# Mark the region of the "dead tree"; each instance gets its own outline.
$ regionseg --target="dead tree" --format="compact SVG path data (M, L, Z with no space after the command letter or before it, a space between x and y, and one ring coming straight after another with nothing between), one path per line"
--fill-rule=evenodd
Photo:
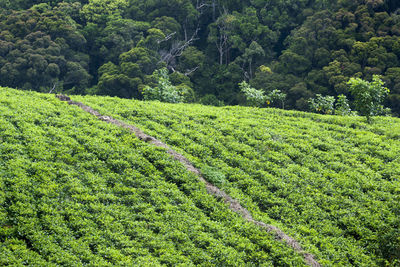
M55 89L57 85L57 81L56 84L55 82L52 88L49 92L50 95Z

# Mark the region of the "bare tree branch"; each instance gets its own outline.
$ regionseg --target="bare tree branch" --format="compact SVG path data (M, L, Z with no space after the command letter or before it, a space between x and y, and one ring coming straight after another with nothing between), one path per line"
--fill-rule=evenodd
M167 51L163 50L159 52L161 57L161 61L165 62L167 64L167 68L172 69L173 61L174 63L176 58L182 55L183 51L195 41L198 39L197 36L198 32L200 28L198 24L197 27L195 31L190 38L190 39L183 41L179 41L172 44L170 49Z
M207 2L203 1L201 1L197 0L196 9L197 10L201 13L199 14L202 14L202 9L205 8L212 6L214 5L212 4L208 4ZM213 0L213 4L215 1L216 0Z
M187 17L183 27L184 35L184 40L182 41L173 42L169 50L160 50L159 53L161 58L160 62L166 62L167 68L175 72L174 66L176 61L176 58L181 56L185 49L191 45L197 40L198 40L197 36L200 29L200 21L199 19L203 13L203 10L208 7L212 6L212 5L203 0L197 0L196 9L199 13L197 17L197 25L195 30L189 38L187 27ZM165 39L160 41L159 43L166 41L170 39L175 36L176 32L175 33L168 35ZM187 74L188 75L198 69L198 66ZM215 0L213 0L214 4Z
M196 71L199 67L200 66L196 66L196 67L185 71L184 75L187 76L188 76L192 73Z
M169 40L175 35L176 35L176 32L174 32L169 34L165 37L165 38L161 40L157 40L158 45L159 44L163 42L165 42Z
M50 95L54 90L56 87L58 82L56 82L53 86L53 87L49 92Z

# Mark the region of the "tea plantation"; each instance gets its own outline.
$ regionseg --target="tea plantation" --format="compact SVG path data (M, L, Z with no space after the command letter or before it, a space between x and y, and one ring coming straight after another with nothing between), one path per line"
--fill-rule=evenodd
M275 109L262 109L243 107L207 107L199 105L167 104L156 102L144 102L105 97L75 97L105 115L109 115L137 126L147 133L168 144L191 160L195 166L202 170L207 179L240 201L242 205L251 211L255 219L278 226L301 243L306 250L316 255L320 263L325 266L366 266L387 265L396 266L400 264L400 124L399 118L379 117L370 125L361 117L328 116Z
M0 266L84 266L224 266L241 265L272 266L305 265L303 258L288 247L275 239L272 235L245 221L223 203L207 193L203 184L179 163L171 159L165 151L142 142L127 131L98 120L78 107L69 105L50 95L0 88Z
M0 265L61 266L198 266L305 266L303 257L265 231L231 211L223 201L208 194L204 185L178 161L173 160L166 150L141 141L126 130L99 120L78 107L60 101L52 95L0 88ZM134 125L165 143L188 158L203 174L206 179L240 201L256 220L277 226L300 243L305 251L312 253L322 266L398 266L400 256L400 118L378 117L372 125L359 117L327 116L291 111L242 107L212 107L197 105L145 102L108 97L72 96L73 100L83 102L101 113Z

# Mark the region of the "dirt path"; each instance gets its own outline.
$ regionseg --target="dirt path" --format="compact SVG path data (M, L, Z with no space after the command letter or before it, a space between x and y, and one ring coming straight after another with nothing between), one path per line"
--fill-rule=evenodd
M115 119L109 116L104 116L90 107L80 102L72 101L68 96L62 95L56 95L61 101L65 101L69 104L79 106L85 111L95 116L101 120L129 130L136 135L136 137L143 141L150 143L156 146L165 148L170 155L175 159L179 161L191 172L197 175L201 181L205 184L208 193L224 200L229 206L231 210L239 214L248 221L255 224L269 232L273 233L277 239L285 243L294 249L295 251L303 256L307 264L311 266L322 266L314 259L314 255L310 254L303 250L300 244L277 227L257 221L253 218L248 210L241 206L238 200L234 199L217 187L206 181L199 170L193 166L187 158L173 150L169 148L169 146L153 137L146 134L136 127Z

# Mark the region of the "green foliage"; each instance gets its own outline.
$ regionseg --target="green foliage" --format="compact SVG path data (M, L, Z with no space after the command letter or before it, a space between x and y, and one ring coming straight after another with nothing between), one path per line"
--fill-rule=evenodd
M89 58L81 52L82 47L86 45L86 41L76 28L76 23L72 22L70 17L59 10L52 10L36 8L30 9L32 10L3 12L0 13L0 84L28 90L46 91L47 93L55 84L58 90L69 90L76 93L83 93L85 88L90 85L91 77L88 73L88 68Z
M246 81L242 81L239 85L241 91L244 95L245 96L248 103L252 106L260 107L263 106L268 98L264 93L262 90L258 90L254 88L251 87Z
M176 103L186 102L193 97L190 93L191 89L187 85L175 86L170 82L168 74L168 70L165 68L163 68L155 71L152 76L155 81L156 81L157 85L153 87L147 86L144 88L142 92L144 100L158 100L163 102Z
M242 81L244 82L239 83L239 86L246 99L248 103L252 106L260 107L265 105L265 104L269 105L273 105L280 106L283 110L285 106L284 104L287 95L280 90L276 89L273 90L266 95L265 95L263 90L258 90L254 88L252 88L246 81Z
M88 23L84 31L87 39L91 40L95 39L91 45L93 46L90 52L93 58L100 61L98 64L104 63L110 61L116 64L120 55L128 51L137 45L142 40L143 36L150 28L150 24L145 22L136 21L129 19L117 18L119 19L114 19L107 22L104 28L101 28L98 24Z
M281 226L284 231L297 238L307 250L317 255L318 261L325 266L369 266L396 265L398 257L398 232L400 173L400 122L397 118L381 117L372 124L368 124L359 116L332 116L277 109L257 109L237 106L207 107L201 105L171 104L156 102L146 102L118 99L91 97L80 97L79 99L106 115L110 115L137 126L166 143L185 156L201 170L210 169L210 179L219 183L223 190L236 199L251 212L255 219Z
M338 115L343 116L347 116L352 114L347 97L344 95L339 95L335 104L335 114Z
M318 113L327 114L333 114L334 110L334 106L335 98L332 96L322 96L321 94L317 94L316 97L317 98L312 98L309 100L310 108L313 111Z
M220 106L224 106L224 102L218 99L215 95L211 94L206 94L206 95L200 98L199 103L203 104L203 105Z
M388 88L384 87L384 83L378 75L374 75L371 82L366 81L359 78L352 78L348 81L349 89L355 99L354 103L356 108L360 115L365 116L370 124L371 122L371 117L387 113L382 103L389 92Z
M223 172L222 172L216 168L208 166L205 167L201 169L201 171L202 174L207 181L216 186L219 187L223 186L226 181L226 178Z
M179 59L179 69L183 71L183 72L187 72L194 69L199 69L199 71L204 71L203 68L206 63L206 57L203 52L197 49L196 47L190 46L183 51L182 54ZM193 73L196 74L196 72Z
M391 226L381 230L378 235L379 244L378 253L382 253L381 254L383 258L387 259L386 264L391 264L394 266L400 263L400 219L398 218L390 225Z
M142 47L135 47L119 56L119 64L116 65L110 61L99 68L99 81L97 87L93 93L103 95L109 95L127 98L141 98L141 92L145 86L145 82L146 76L151 74L158 67L158 57L149 49Z
M131 133L121 128L101 121L79 108L62 102L50 95L0 88L0 265L58 266L63 265L117 266L128 265L161 266L232 265L305 266L302 257L267 233L229 210L227 205L207 193L205 186L181 164L175 160L163 149L155 147L139 140ZM118 99L109 97L115 108L119 108Z
M323 96L317 93L316 98L311 98L309 101L311 111L318 113L325 114L333 114L343 116L355 115L355 113L351 110L348 99L345 95L339 95L335 104L335 97L331 96Z
M132 19L152 22L152 21L163 16L167 16L172 18L176 20L180 25L186 25L186 27L193 27L197 16L199 12L190 0L182 0L160 1L151 1L133 0L129 0L129 5L127 12Z
M285 106L285 100L287 96L288 95L284 93L277 89L275 89L268 93L267 98L267 104L273 104L277 105L279 102L279 104L283 110Z
M396 11L400 6L395 0L342 1L314 0L268 0L236 1L216 0L198 1L182 0L160 1L124 0L36 0L0 0L0 85L39 91L48 91L56 84L57 90L82 94L97 94L141 99L143 87L153 85L147 77L155 70L166 66L171 72L178 72L187 76L194 95L194 102L210 94L227 105L247 104L237 85L245 79L253 88L267 92L278 90L286 94L285 108L305 111L309 109L307 100L317 94L335 96L350 95L347 83L350 78L371 79L373 75L380 75L390 90L386 103L395 116L400 114L400 80L398 75L400 62L400 14ZM120 68L117 74L104 73L102 66L110 62ZM146 62L138 63L136 59L120 59L127 53L139 54ZM38 32L45 35L35 40L28 40L30 35L38 36ZM279 99L273 107L284 107ZM349 98L349 106L354 106L353 99ZM30 57L34 57L34 64L30 64ZM50 39L50 43L42 39Z
M121 18L121 15L128 6L128 0L88 0L89 3L83 6L81 13L87 22L98 24L104 24L109 21L115 19Z

